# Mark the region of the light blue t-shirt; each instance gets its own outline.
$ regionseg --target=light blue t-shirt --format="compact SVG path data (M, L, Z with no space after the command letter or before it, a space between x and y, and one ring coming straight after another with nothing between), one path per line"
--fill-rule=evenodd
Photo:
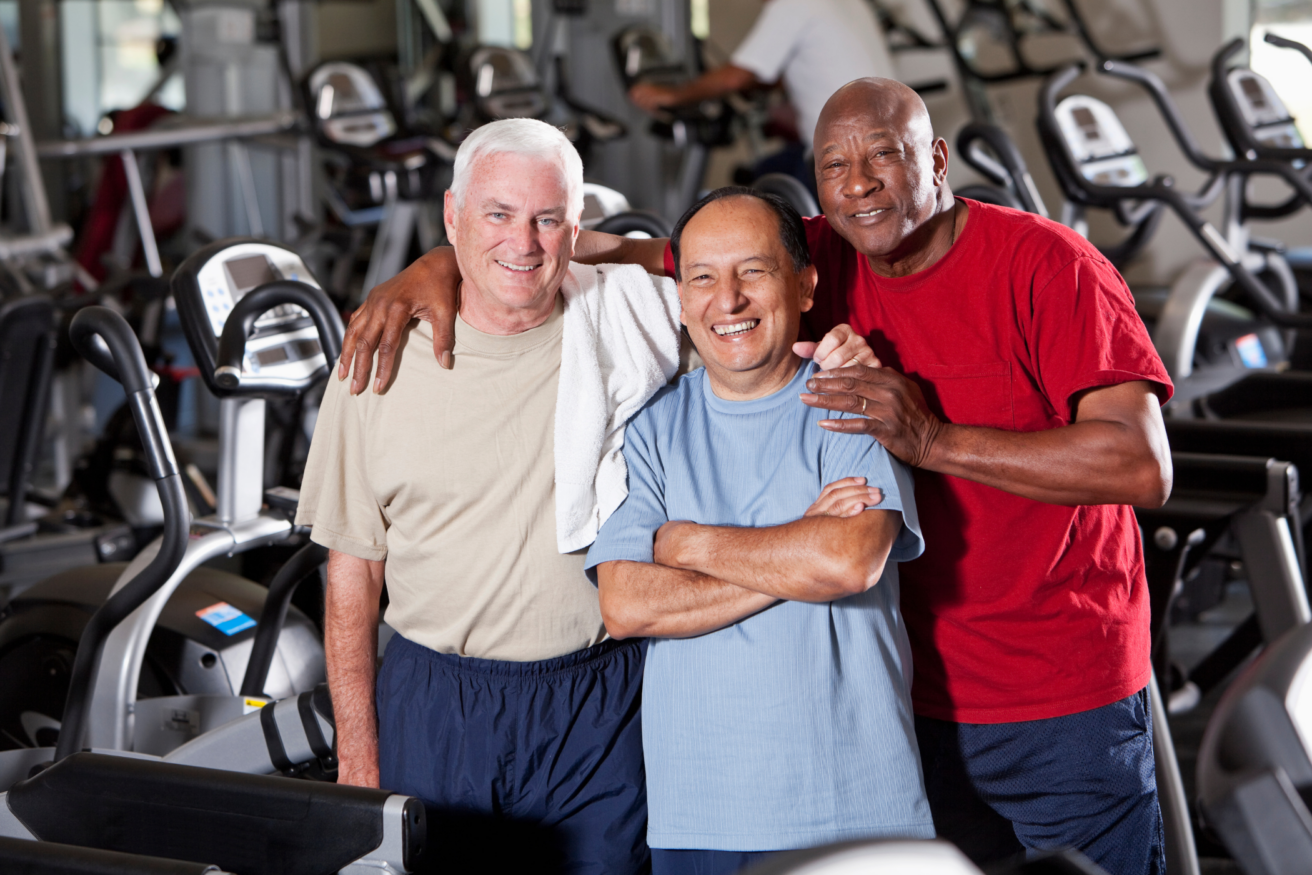
M909 471L868 436L830 433L816 424L836 415L805 406L798 398L815 366L806 362L788 386L767 397L744 402L725 401L714 394L702 369L656 395L627 427L624 454L629 473L629 496L603 527L587 558L588 569L612 560L653 561L653 534L668 519L711 525L765 527L799 520L827 483L858 475L885 491L881 509L902 511L903 523L880 582L864 594L826 603L783 602L723 629L691 639L651 639L645 669L642 715L649 809L649 845L654 848L761 851L799 848L859 837L933 837L932 821L924 792L910 700L911 653L898 602L897 560L911 560L924 551Z

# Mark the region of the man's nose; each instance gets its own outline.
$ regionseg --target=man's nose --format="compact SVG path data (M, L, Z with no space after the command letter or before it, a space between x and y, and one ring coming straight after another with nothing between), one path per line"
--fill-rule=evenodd
M716 284L713 299L713 305L717 311L730 314L742 308L748 302L744 293L741 280L736 276L731 276Z
M844 181L842 192L844 196L859 199L882 187L882 182L869 164L865 161L852 163Z
M510 243L517 254L530 254L536 252L540 247L539 230L535 221L515 223L511 235Z

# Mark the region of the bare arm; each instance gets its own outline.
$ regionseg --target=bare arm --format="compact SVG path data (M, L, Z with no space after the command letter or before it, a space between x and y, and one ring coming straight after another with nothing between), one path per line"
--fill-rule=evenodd
M854 418L821 422L829 430L870 434L894 455L910 465L978 482L1030 499L1061 505L1126 504L1145 507L1160 507L1171 493L1172 473L1170 453L1158 398L1150 382L1137 381L1087 390L1074 399L1074 421L1066 426L1031 433L945 423L929 412L918 385L887 368L872 369L858 366L817 374L807 385L815 393L802 397L811 406L857 414Z
M638 106L648 112L655 112L662 108L695 103L718 98L731 93L739 92L760 84L755 74L750 71L732 64L727 64L707 72L695 79L677 86L665 86L650 84L639 84L630 89L629 97Z
M602 617L611 636L618 639L634 637L686 638L708 633L732 624L772 605L778 599L694 572L671 568L656 564L626 561L602 562L597 568L599 595Z
M601 611L609 633L616 638L643 636L674 638L692 637L720 629L766 608L778 600L775 596L757 592L693 571L676 569L652 563L616 561L601 563L597 568ZM865 478L851 477L827 484L803 518L847 519L864 514L867 507L879 504L883 498L882 490L867 486Z
M359 394L367 388L377 352L377 372L373 391L381 393L391 379L395 356L403 332L412 319L421 319L433 325L433 353L443 367L451 368L455 320L458 309L461 278L453 247L441 246L430 250L397 275L371 290L361 307L352 314L344 339L337 377L342 380L353 373L351 394ZM634 239L586 230L579 232L573 260L588 264L618 263L639 265L652 274L663 275L666 239Z
M706 526L687 522L668 522L656 533L655 560L662 565L700 573L774 598L810 602L826 602L865 592L878 582L895 538L903 522L900 511L867 510L850 517L815 516L774 527L748 528Z
M384 562L364 560L333 550L329 555L327 588L325 594L325 652L329 685L333 700L339 764L338 783L364 787L379 787L376 711L374 702L379 601L384 581Z

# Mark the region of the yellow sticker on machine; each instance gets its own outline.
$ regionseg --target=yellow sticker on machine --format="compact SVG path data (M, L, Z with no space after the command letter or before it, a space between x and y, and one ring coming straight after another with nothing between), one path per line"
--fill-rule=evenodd
M271 700L254 698L244 698L243 703L243 714L249 714L261 709L266 705L271 703Z

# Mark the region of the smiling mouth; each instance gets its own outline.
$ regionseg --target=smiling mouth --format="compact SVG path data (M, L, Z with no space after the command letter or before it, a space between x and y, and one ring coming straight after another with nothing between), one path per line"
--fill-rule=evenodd
M722 337L726 337L739 336L752 330L759 325L760 319L752 319L728 325L716 325L712 327L716 334Z
M541 266L539 265L517 265L498 260L497 259L497 264L507 269L517 272L525 273L530 272Z
M873 217L887 211L886 208L878 209L855 214L851 217L858 218Z

